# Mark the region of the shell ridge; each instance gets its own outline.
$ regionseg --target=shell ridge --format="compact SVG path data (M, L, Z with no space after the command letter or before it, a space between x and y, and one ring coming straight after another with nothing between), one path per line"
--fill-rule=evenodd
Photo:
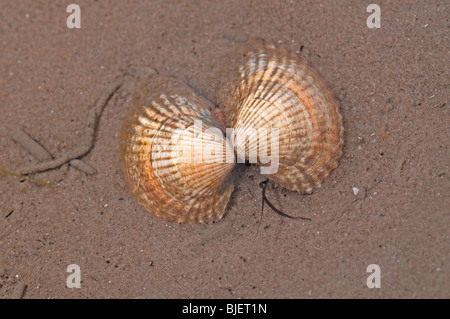
M228 90L230 97L225 96L222 102L229 115L230 123L236 130L236 135L245 134L252 127L273 126L279 128L279 170L268 176L284 188L309 193L321 186L322 182L336 166L342 153L343 137L342 117L339 112L339 105L332 92L318 73L297 55L278 45L262 40L249 43L244 63L239 69L239 76ZM238 138L236 149L249 147L250 153L255 151L256 145L249 145L245 137ZM268 140L259 140L258 147L267 147Z

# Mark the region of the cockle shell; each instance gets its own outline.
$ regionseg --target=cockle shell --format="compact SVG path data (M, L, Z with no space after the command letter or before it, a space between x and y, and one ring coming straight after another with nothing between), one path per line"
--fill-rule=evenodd
M202 222L218 220L225 213L233 188L230 172L235 164L235 155L238 162L249 161L265 167L268 159L277 163L275 171L270 173L269 178L284 188L304 193L310 193L321 185L338 163L344 142L342 121L337 100L318 73L294 54L279 46L263 41L252 41L247 47L244 61L219 96L220 105L225 108L228 128L233 128L231 140L224 138L225 123L219 121L211 103L200 97L180 81L159 75L153 75L138 85L130 104L130 112L124 121L120 142L120 155L124 177L132 192L143 206L157 217L180 222Z
M223 91L219 97L227 112L228 126L234 128L234 144L239 158L247 160L257 157L257 163L261 164L261 152L263 148L277 154L278 170L267 177L284 188L304 193L310 193L321 185L324 180L337 165L342 153L343 141L343 126L338 103L333 94L319 74L296 55L282 47L260 40L249 44L244 55L245 60ZM278 130L278 148L264 136L254 133L263 127L267 132Z
M211 116L212 104L194 93L191 89L178 80L158 75L154 75L137 86L130 104L130 113L124 120L120 141L120 155L123 174L130 189L144 207L158 217L179 222L202 222L218 220L225 213L233 188L230 172L234 165L234 161L226 161L226 155L234 152Z

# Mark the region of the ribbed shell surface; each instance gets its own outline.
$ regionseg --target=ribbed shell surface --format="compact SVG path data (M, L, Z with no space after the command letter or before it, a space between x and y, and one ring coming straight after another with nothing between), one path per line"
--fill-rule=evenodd
M310 193L321 185L323 181L337 165L342 153L343 141L343 126L338 103L333 94L319 74L296 55L279 46L263 41L258 41L248 46L244 61L221 95L221 104L225 106L228 125L235 130L234 145L239 156L248 160L256 156L260 165L261 149L265 148L278 152L279 171L267 176L272 180L284 188L305 193ZM262 134L257 133L262 129L268 131L276 129L278 133L278 149Z
M217 220L224 214L233 189L230 172L234 166L233 162L227 162L225 154L232 151L231 146L213 122L210 113L212 107L211 103L195 94L192 90L181 82L172 78L156 75L137 85L130 106L130 111L123 124L120 140L120 155L122 170L127 184L142 205L157 217L180 222L204 222Z

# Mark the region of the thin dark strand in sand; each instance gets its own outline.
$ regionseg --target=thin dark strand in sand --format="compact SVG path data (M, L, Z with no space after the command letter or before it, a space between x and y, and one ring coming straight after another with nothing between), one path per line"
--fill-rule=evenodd
M266 180L262 182L261 181L260 186L262 190L262 212L264 208L264 203L266 203L273 211L282 216L285 217L293 219L300 219L307 220L311 221L311 219L309 218L298 216L299 217L293 216L291 216L279 210L275 207L273 205L267 198L265 194L267 185L268 185L269 181L270 180Z
M89 112L87 118L87 127L84 136L84 140L75 148L64 153L57 158L56 159L33 165L29 167L19 169L19 173L25 175L42 172L60 167L62 165L87 154L94 146L95 136L97 125L104 108L107 104L115 92L122 86L124 79L120 78L109 86L102 94L94 107Z

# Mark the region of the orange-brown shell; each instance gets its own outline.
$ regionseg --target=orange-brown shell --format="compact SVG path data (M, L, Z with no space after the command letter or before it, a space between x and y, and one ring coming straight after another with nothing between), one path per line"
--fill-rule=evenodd
M230 172L235 164L225 161L225 152L232 152L222 133L213 122L210 112L212 108L212 104L201 98L180 81L159 75L154 75L137 86L130 104L130 114L124 119L120 140L120 155L122 170L125 180L132 192L143 206L157 217L180 222L204 222L217 220L224 214L233 189Z
M263 41L255 41L248 45L244 62L222 91L219 98L227 113L227 124L235 130L234 144L238 153L247 160L257 153L259 164L259 151L262 146L272 149L268 139L258 138L258 144L245 138L256 129L265 128L269 131L277 128L279 133L278 155L279 167L277 172L267 176L272 180L284 188L305 193L310 193L321 185L323 181L337 165L342 153L343 141L343 126L338 103L333 94L319 74L296 55L279 46Z

